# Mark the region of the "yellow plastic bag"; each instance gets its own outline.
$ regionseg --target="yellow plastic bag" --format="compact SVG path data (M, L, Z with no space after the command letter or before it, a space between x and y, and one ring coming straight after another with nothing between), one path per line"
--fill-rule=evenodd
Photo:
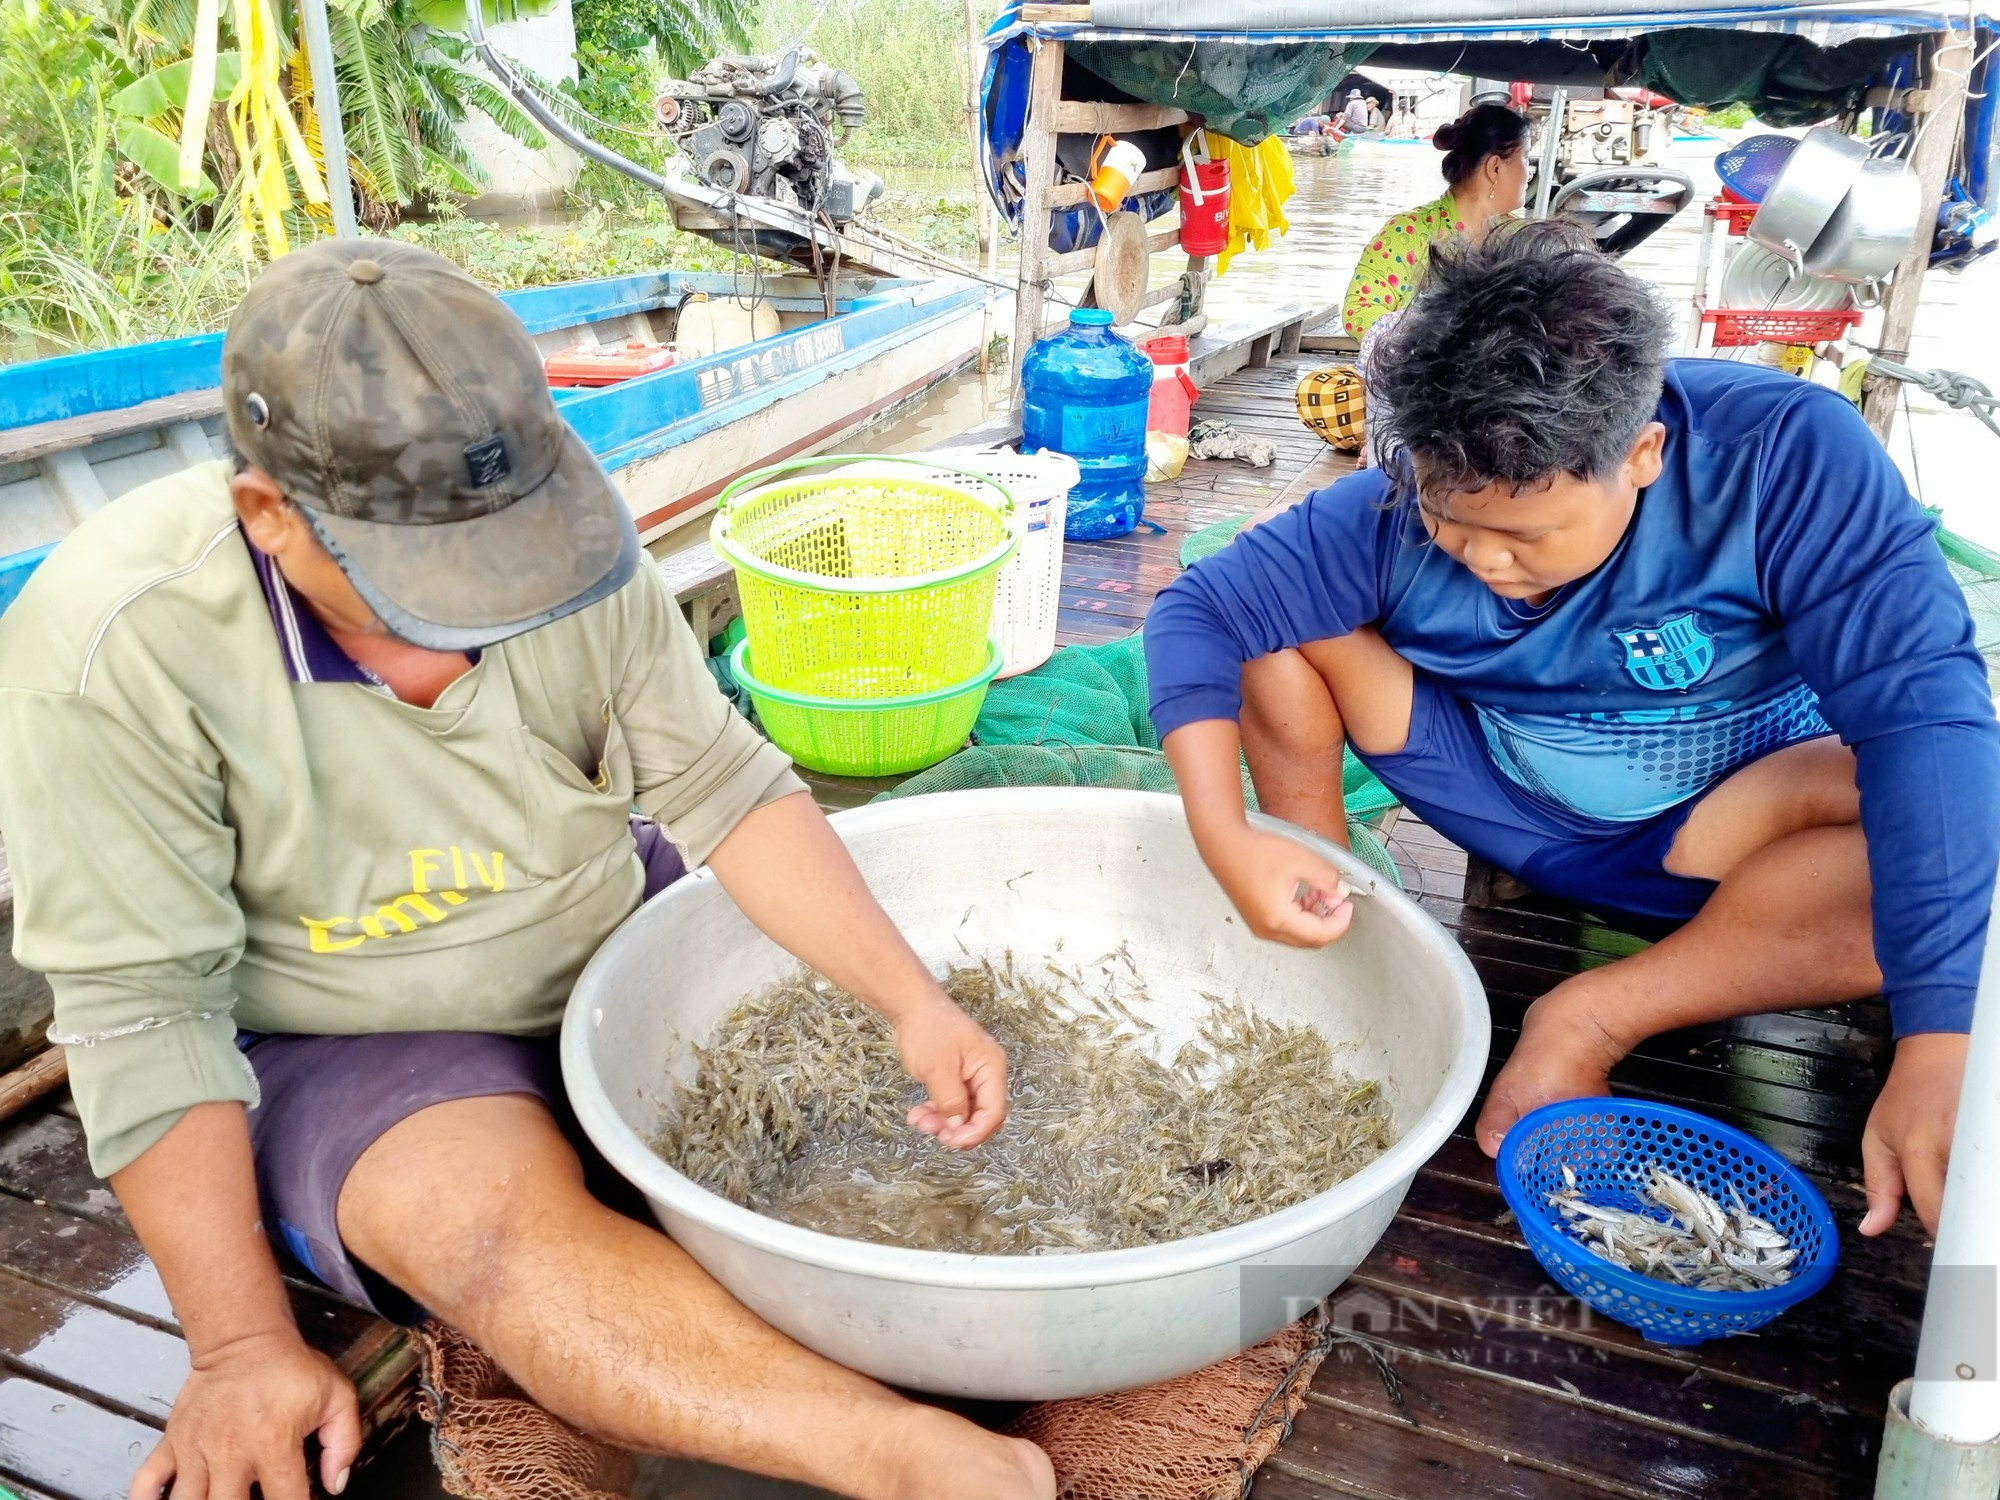
M1186 435L1150 430L1145 435L1147 466L1145 482L1151 483L1171 481L1179 477L1188 458L1189 440Z
M1228 243L1217 258L1216 275L1224 273L1236 254L1246 249L1268 249L1271 233L1286 234L1291 226L1282 208L1296 189L1291 159L1280 137L1271 136L1255 147L1246 147L1220 136L1211 136L1230 168L1230 219Z

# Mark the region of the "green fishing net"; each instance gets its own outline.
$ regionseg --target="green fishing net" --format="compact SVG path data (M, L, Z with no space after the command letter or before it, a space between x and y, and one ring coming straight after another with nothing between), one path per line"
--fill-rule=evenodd
M1284 132L1375 50L1374 44L1314 42L1265 44L1253 48L1222 41L1180 40L1133 42L1070 42L1067 56L1136 99L1160 106L1181 108L1199 116L1207 129L1247 146Z
M1894 57L1912 50L1909 37L1863 39L1826 49L1796 35L1703 28L1675 28L1656 32L1642 39L1637 81L1684 104L1714 107L1740 102L1752 105L1760 122L1777 126L1810 125L1858 104L1870 80Z
M1987 663L1989 682L2000 684L2000 555L1939 525L1936 535L1949 567L1964 594L1975 625L1977 647Z
M1227 546L1242 529L1248 518L1238 517L1219 522L1190 534L1184 539L1179 555L1180 564L1185 568Z
M877 800L945 791L1010 786L1091 786L1178 794L1150 717L1142 636L1136 634L1105 646L1061 648L1042 667L992 685L974 729L974 745L911 777ZM1350 752L1343 768L1353 852L1386 878L1401 883L1382 837L1365 822L1396 805L1394 798ZM1256 808L1255 794L1246 770L1242 778L1246 805Z

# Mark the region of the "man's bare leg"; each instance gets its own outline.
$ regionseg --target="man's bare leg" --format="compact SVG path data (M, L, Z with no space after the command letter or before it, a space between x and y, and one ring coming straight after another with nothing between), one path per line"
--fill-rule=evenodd
M1261 809L1347 847L1349 843L1341 774L1342 754L1349 735L1363 752L1389 754L1401 750L1408 738L1414 689L1412 668L1371 629L1275 653L1244 664L1240 734Z
M1644 1038L1687 1025L1774 1010L1838 1004L1876 993L1882 980L1873 955L1869 880L1851 753L1829 738L1787 747L1741 769L1704 798L1681 831L1665 863L1672 872L1721 882L1701 911L1681 929L1641 953L1568 979L1530 1007L1513 1054L1493 1083L1476 1127L1479 1144L1495 1154L1509 1126L1528 1110L1560 1099L1606 1093L1610 1068Z
M585 1431L633 1451L703 1459L874 1500L1054 1500L1055 1484L1048 1458L1030 1443L998 1437L952 1415L910 1401L801 1347L751 1314L661 1233L600 1205L585 1189L579 1162L540 1101L513 1094L434 1105L404 1120L372 1145L350 1173L337 1204L340 1234L352 1254L479 1344L540 1404Z

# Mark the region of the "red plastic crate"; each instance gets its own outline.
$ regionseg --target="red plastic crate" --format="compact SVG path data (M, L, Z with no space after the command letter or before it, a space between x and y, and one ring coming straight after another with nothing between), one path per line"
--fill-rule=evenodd
M1760 206L1755 203L1730 201L1719 199L1710 204L1710 211L1713 216L1723 221L1727 234L1733 237L1743 237Z
M1709 309L1702 311L1702 321L1712 329L1714 347L1740 347L1764 343L1799 344L1818 344L1837 340L1863 321L1863 313L1852 309L1820 311Z
M676 362L672 345L634 340L622 344L591 346L577 345L552 353L545 358L545 372L551 386L605 386L671 366Z

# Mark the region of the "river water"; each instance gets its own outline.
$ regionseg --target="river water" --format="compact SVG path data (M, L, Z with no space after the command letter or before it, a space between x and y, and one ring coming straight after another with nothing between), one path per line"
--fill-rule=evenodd
M1286 208L1292 229L1263 252L1240 255L1208 291L1212 327L1278 304L1339 300L1365 242L1386 216L1434 197L1441 189L1437 153L1425 142L1352 142L1330 157L1294 157L1298 189ZM1889 448L1920 499L1943 508L1953 529L2000 549L2000 440L1967 414L1950 411L1920 392L1910 392L1908 414L1899 413ZM1964 371L2000 389L2000 267L1989 263L1960 276L1936 272L1926 279L1909 363ZM949 383L917 408L867 435L858 445L874 451L904 451L933 445L1004 409L1010 384L1004 368L986 376L970 373ZM1693 290L1703 218L1690 207L1622 261L1653 284L1684 327ZM1663 160L1695 178L1698 204L1717 189L1712 164L1722 142L1682 139L1671 145ZM1182 258L1171 253L1154 256L1156 285L1178 273ZM1011 331L1011 308L1003 303L994 309L994 328ZM1861 343L1874 343L1878 314L1858 330ZM927 176L906 185L936 191L948 186ZM1753 349L1722 351L1721 357L1757 358ZM1061 284L1071 297L1082 289L1079 279Z

